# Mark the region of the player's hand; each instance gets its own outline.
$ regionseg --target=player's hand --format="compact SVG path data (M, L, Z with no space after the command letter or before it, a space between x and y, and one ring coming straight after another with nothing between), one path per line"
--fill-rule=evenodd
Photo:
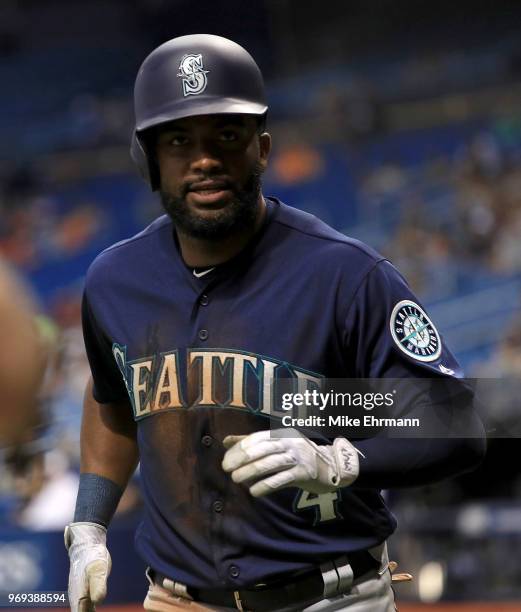
M109 552L106 547L106 529L97 523L79 522L67 526L64 533L65 545L68 551L70 560L70 568L68 589L71 612L89 612L95 609L96 604L101 603L106 596L107 586L107 579L111 569L111 560Z
M249 488L251 494L256 498L287 487L298 487L312 493L319 494L333 491L338 488L351 485L359 475L359 452L346 438L336 438L332 445L317 445L292 427L268 431L261 431L245 436L227 436L222 443L227 449L222 464L223 469L231 474L233 481L237 483L256 481Z

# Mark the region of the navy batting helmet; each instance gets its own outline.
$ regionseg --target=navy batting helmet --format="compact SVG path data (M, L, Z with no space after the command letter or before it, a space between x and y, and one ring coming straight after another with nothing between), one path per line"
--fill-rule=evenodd
M154 191L160 186L159 170L147 146L146 131L156 126L181 118L200 115L226 113L255 115L261 117L267 113L267 107L262 74L251 55L239 45L225 38L213 35L199 34L178 37L164 43L150 53L141 66L135 82L134 99L136 123L131 146L131 156L143 176Z

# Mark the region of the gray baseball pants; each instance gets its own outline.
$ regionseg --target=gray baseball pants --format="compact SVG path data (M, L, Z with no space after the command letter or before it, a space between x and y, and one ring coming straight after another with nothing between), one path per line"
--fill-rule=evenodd
M388 568L388 558L386 545L375 549L381 560L380 570L363 575L358 579L353 581L351 568L348 564L342 565L337 562L329 567L321 566L324 583L324 598L306 607L274 608L272 612L318 612L341 611L345 610L349 612L395 612L396 608L393 591L391 587L391 574ZM154 583L149 579L150 585L148 593L144 602L144 609L150 612L173 612L177 611L192 612L237 612L241 607L231 608L204 605L177 594L173 591Z

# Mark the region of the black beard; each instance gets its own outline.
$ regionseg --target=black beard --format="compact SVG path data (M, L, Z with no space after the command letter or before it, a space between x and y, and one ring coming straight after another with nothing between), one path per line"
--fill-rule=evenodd
M254 227L258 212L258 201L261 190L261 181L262 169L258 162L254 167L243 188L235 191L233 199L227 206L211 219L200 217L190 209L186 202L187 190L183 190L182 195L178 197L160 190L161 201L166 212L172 220L176 228L183 233L192 237L212 241L218 241Z

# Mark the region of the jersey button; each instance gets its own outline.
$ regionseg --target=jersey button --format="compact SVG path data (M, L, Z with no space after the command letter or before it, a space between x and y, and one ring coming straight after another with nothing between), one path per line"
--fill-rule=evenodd
M203 341L206 340L207 340L208 336L209 335L207 330L205 329L201 329L198 334L199 339Z
M211 446L213 442L213 438L209 435L204 435L201 440L202 444L207 447L209 447Z
M234 579L239 577L240 573L240 570L238 566L234 565L230 565L228 571L230 577L234 578Z
M223 508L223 503L221 500L217 500L213 502L213 510L217 513L218 513L222 512Z
M201 296L199 300L199 304L202 306L207 306L209 303L209 297L205 294L201 295Z

